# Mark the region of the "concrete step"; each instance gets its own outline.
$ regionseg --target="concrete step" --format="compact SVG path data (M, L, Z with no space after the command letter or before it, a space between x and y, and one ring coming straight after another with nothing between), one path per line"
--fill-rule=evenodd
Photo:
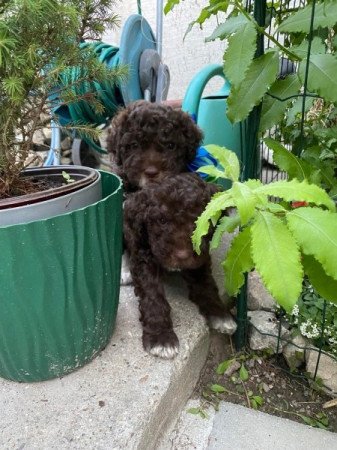
M236 450L337 450L337 435L327 431L306 426L287 419L280 418L238 405L221 401L218 413L212 407L207 410L208 417L204 418L187 412L188 409L200 406L200 400L189 400L183 409L176 425L163 439L157 450L225 450L229 449Z
M146 450L157 449L159 441L167 431L170 424L176 420L189 397L196 383L207 356L209 345L209 332L204 320L199 314L195 306L188 301L186 291L176 277L170 277L167 287L167 294L172 307L172 314L175 330L180 340L180 352L177 358L172 361L162 360L151 356L144 352L141 345L141 328L138 318L138 303L133 293L133 287L122 287L116 327L112 340L103 352L86 366L60 379L28 384L22 384L0 379L0 398L1 410L0 433L0 449L36 449L40 450L87 449L133 449Z

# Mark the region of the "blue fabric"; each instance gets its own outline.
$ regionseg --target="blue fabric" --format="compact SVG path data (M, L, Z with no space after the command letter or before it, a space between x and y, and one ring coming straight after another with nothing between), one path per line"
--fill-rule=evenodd
M216 167L221 167L219 163L206 149L206 148L201 146L197 150L197 154L195 158L192 162L187 165L188 171L193 172L195 172L203 178L205 179L209 177L209 175L205 173L196 171L204 166L213 165Z

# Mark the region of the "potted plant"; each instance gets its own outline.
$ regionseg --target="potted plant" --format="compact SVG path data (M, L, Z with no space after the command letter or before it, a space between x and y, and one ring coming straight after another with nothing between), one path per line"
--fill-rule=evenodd
M124 69L110 69L101 64L89 47L80 49L78 44L85 38L96 39L106 26L116 22L116 16L110 12L114 2L106 1L7 0L0 5L0 124L0 281L2 288L0 296L0 376L17 381L35 381L63 375L86 363L106 345L112 333L118 304L122 230L121 219L122 192L120 179L115 175L90 169L89 178L84 168L68 167L42 169L44 180L51 180L45 172L57 172L57 187L48 184L30 171L24 171L28 156L32 154L34 133L48 122L51 116L53 95L66 104L85 100L93 109L102 111L103 106L93 87L97 79L116 83ZM69 124L80 133L95 137L97 132L89 123ZM66 85L60 83L60 75L75 67L78 77ZM76 96L72 88L75 83L85 83L86 92ZM41 213L38 217L23 212L28 209L39 211L46 203L50 211ZM55 210L50 198L54 193L61 202L61 209ZM88 196L86 191L92 184L96 185L93 196ZM11 222L10 215L16 215L16 223ZM42 201L37 193L44 189ZM83 197L81 203L76 200L77 194ZM62 192L65 185L66 195Z

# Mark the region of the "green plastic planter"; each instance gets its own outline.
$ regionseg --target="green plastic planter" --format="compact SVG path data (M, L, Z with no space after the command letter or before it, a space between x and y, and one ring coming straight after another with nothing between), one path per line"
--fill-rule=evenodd
M0 376L10 380L27 382L44 380L64 375L84 365L106 346L113 332L119 299L121 255L122 251L122 193L121 180L113 174L101 172L102 184L102 200L89 206L66 214L24 224L0 227Z

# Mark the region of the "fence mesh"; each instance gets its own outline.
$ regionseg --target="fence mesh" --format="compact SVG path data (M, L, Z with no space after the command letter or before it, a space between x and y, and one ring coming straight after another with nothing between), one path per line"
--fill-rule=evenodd
M277 323L277 334L264 333L255 328L260 333L276 339L276 355L278 355L281 347L290 344L306 355L311 354L311 358L314 362L314 369L309 372L302 366L288 368L296 376L304 376L315 381L319 381L319 368L323 357L333 361L337 361L337 338L335 334L337 321L337 306L328 302L317 295L308 283L304 282L302 294L298 303L290 316L281 308L276 311ZM243 172L243 178L247 179L251 177L259 178L265 183L286 178L286 173L279 170L273 160L273 154L258 136L259 123L261 108L255 107L245 124L244 128L246 157ZM312 8L310 30L306 57L309 60L314 33L313 29L316 1L293 0L269 1L271 2L247 0L245 9L252 14L259 25L265 26L266 20L269 24L267 29L269 34L273 35L276 28L277 19L277 11L282 12L283 16L309 4ZM307 91L308 69L308 63L302 90L298 96L300 119L298 123L298 132L296 149L289 141L281 127L277 126L265 132L263 137L271 137L278 140L290 151L300 154L305 145L305 124L306 118L315 104L315 98ZM248 326L254 327L247 317L247 279L244 287L239 295L237 305L238 330L235 337L236 349L240 349L247 343L248 331ZM297 70L297 66L286 58L281 58L279 77L283 77ZM256 56L258 56L274 45L270 40L260 36ZM284 334L284 330L295 330L307 339L303 344L296 344L289 333ZM276 39L283 44L287 41L287 35L275 34ZM276 101L285 101L289 99L280 98ZM335 349L335 353L331 353L331 349ZM337 391L331 393L337 395Z

